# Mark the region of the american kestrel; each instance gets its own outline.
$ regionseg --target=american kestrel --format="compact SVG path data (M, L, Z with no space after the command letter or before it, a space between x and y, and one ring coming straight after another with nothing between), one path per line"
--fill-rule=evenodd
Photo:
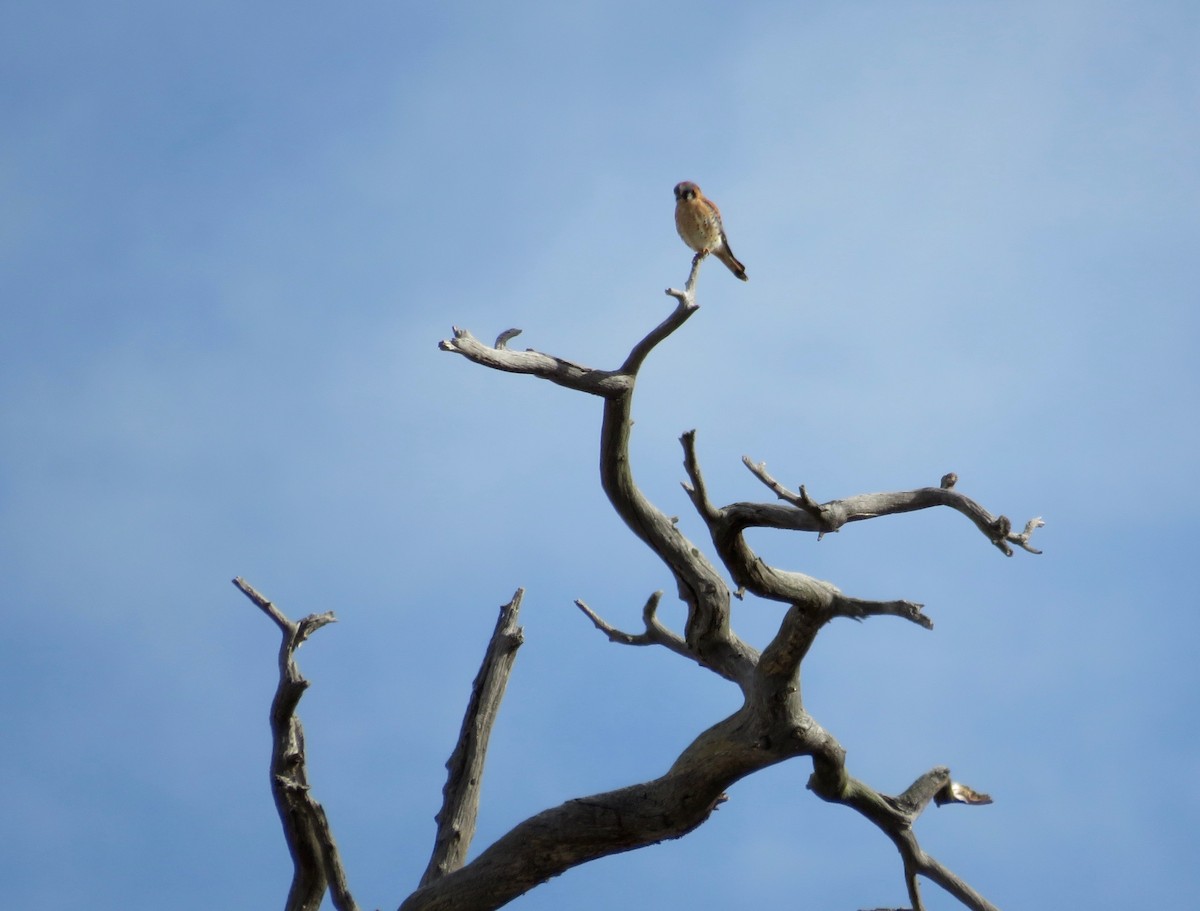
M718 208L715 203L703 195L699 187L693 182L685 181L675 185L674 194L676 199L675 220L678 233L687 245L701 257L711 253L723 262L736 277L743 281L748 280L745 268L736 258L730 249Z

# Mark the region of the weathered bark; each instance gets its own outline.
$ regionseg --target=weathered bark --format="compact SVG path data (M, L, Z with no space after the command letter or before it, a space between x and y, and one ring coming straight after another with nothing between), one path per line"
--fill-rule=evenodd
M793 494L747 458L752 473L790 505L738 503L718 508L710 502L696 456L694 432L684 434L686 489L741 597L745 591L790 605L776 636L760 654L734 634L730 620L731 593L721 574L665 514L645 498L634 481L629 459L632 401L638 370L648 355L695 313L694 287L701 258L696 259L684 291L667 290L678 301L675 312L637 344L618 370L595 370L536 351L510 352L503 345L516 331L509 330L489 349L460 328L440 346L490 368L534 375L605 399L600 445L600 481L612 505L628 526L666 565L688 610L682 637L664 627L655 614L661 593L651 596L644 611L645 630L637 635L613 628L581 600L576 604L611 641L631 645L661 645L739 685L745 699L742 708L698 737L661 779L569 802L523 822L455 874L411 896L401 909L494 909L546 879L595 858L682 835L703 822L727 786L756 770L798 756L811 756L814 770L808 786L818 797L852 807L885 832L901 854L911 908L922 909L917 876L936 882L971 909L994 907L920 848L911 827L930 800L982 803L991 799L966 800L955 795L975 793L952 780L944 767L924 774L904 795L888 796L853 778L846 770L844 749L804 710L798 669L821 627L836 617L896 616L932 629L921 605L907 600L875 601L848 596L828 582L767 565L748 545L742 532L751 527L769 527L826 534L856 520L946 505L968 517L993 544L1011 557L1011 543L1036 554L1028 539L1041 520L1031 520L1022 533L1013 533L1011 522L953 490L956 476L946 474L939 487L894 493L864 494L818 505L803 489Z
M813 770L807 786L821 799L850 807L872 822L895 844L901 856L906 892L913 911L923 910L918 878L934 882L974 911L994 911L990 903L921 848L912 827L929 802L990 803L990 799L951 779L949 770L938 766L923 774L902 795L886 795L855 779L846 768L844 748L805 710L799 667L823 626L838 617L896 616L932 629L921 604L906 600L876 601L849 596L827 581L768 565L747 545L746 528L765 527L824 534L869 518L944 505L963 514L998 548L1011 557L1013 544L1036 554L1028 539L1042 521L1032 519L1022 532L953 489L957 478L946 474L939 486L894 493L863 494L819 504L804 490L790 492L747 458L746 466L785 503L736 503L720 508L712 503L697 458L694 431L682 436L687 494L706 527L716 553L738 590L732 593L723 574L636 485L629 458L632 401L638 372L647 357L696 313L695 284L704 256L697 256L684 290L668 289L678 306L637 344L616 370L599 370L532 350L517 352L505 346L520 330L506 330L490 347L459 327L439 347L490 369L531 375L604 399L600 439L600 481L611 505L624 522L665 564L687 609L682 634L669 629L656 616L662 592L651 594L643 611L644 631L630 634L613 627L581 599L576 605L609 640L626 645L659 645L738 685L744 700L737 711L700 734L658 778L612 791L571 800L521 822L470 861L465 862L479 800L478 786L487 739L521 634L514 622L519 595L498 624L479 675L450 768L432 859L419 887L401 904L401 911L491 911L550 878L588 861L684 835L704 823L732 783L768 766L800 756L810 757ZM307 799L300 742L300 785L276 791L300 883L302 866L308 868L302 891L310 897L340 870L322 812L315 840L302 825L288 823L298 812L282 798L299 789ZM731 600L747 592L788 605L777 633L761 653L739 638L731 626ZM289 719L303 687L286 699ZM295 756L298 750L287 741L279 755Z
M280 628L282 639L279 654L279 682L270 713L272 752L270 766L271 788L293 864L293 879L285 907L286 911L318 911L327 888L337 911L357 911L324 808L311 796L308 783L303 729L295 710L309 683L302 676L295 661L295 651L316 630L336 620L333 613L310 615L297 622L291 621L272 603L241 578L234 578L233 583Z
M524 592L519 588L512 600L502 608L480 670L475 680L457 744L447 763L448 776L444 791L443 807L436 817L438 825L433 854L420 883L425 886L462 866L476 828L483 772L489 739L515 658L516 651L523 642L523 632L517 624L517 617Z

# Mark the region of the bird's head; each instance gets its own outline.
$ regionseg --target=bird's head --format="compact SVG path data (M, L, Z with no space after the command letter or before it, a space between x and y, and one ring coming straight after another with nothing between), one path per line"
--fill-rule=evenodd
M680 201L694 199L700 196L700 188L694 183L689 181L685 181L677 184L674 189L675 198Z

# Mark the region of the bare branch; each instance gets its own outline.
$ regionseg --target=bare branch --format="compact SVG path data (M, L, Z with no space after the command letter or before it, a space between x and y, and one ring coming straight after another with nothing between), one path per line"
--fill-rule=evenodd
M497 337L494 346L497 350L502 350L506 348L507 342L521 334L522 330L518 328L511 328L500 333Z
M1030 537L1035 529L1042 527L1046 524L1041 517L1037 517L1028 521L1022 533L1012 534L1008 534L1008 540L1016 544L1028 552L1041 555L1042 551L1032 547L1028 542Z
M696 454L695 443L696 430L685 431L680 440L685 452L684 466L691 483L682 485L697 510L707 523L720 521L721 511L710 501Z
M819 533L820 538L827 532L837 531L837 527L832 526L831 520L824 508L809 496L804 485L800 486L798 493L794 493L782 485L767 472L765 462L754 463L748 456L743 456L743 462L751 472L780 498L803 510L811 516L822 529Z
M816 532L821 536L852 522L942 506L949 507L968 517L995 546L1008 556L1014 554L1008 543L1014 543L1031 553L1042 553L1028 544L1032 532L1045 524L1040 518L1030 520L1022 533L1012 533L1012 522L1003 515L995 517L975 501L953 490L958 478L953 472L942 477L941 486L899 492L862 494L818 505L801 486L800 493L793 493L765 472L765 463L754 463L747 455L742 461L754 475L780 497L797 508L789 509L771 504L736 503L724 508L731 524L739 528L760 527Z
M257 606L272 619L281 630L291 636L293 624L277 609L275 605L258 592L248 583L239 576L233 580L233 584Z
M572 800L538 814L517 825L462 868L416 891L401 906L401 911L492 911L549 878L588 861L685 835L704 822L725 798L725 789L744 776L802 752L802 743L787 735L791 728L756 730L753 710L745 707L695 738L664 775L640 784Z
M905 855L903 861L906 886L913 911L925 911L925 906L922 899L916 866L910 863Z
M668 337L693 315L698 308L690 294L691 281L686 301L681 298L677 307L670 315L644 338L635 345L620 368L620 372L631 377L636 376L644 360L655 347Z
M994 516L955 490L956 475L944 475L938 487L891 494L867 494L820 504L803 487L794 494L746 457L745 465L787 505L737 503L721 508L711 502L696 455L694 430L683 435L688 496L706 524L716 550L738 587L789 605L778 632L761 655L737 637L730 625L730 590L715 567L639 489L633 477L629 455L632 398L638 372L650 352L696 312L695 283L704 256L696 256L684 290L666 290L678 302L674 311L634 346L618 371L599 371L534 351L512 352L503 347L511 336L503 332L493 347L484 346L461 328L440 346L493 369L531 374L605 399L600 446L601 483L613 507L625 523L668 567L689 610L682 639L658 622L656 612L662 593L652 595L643 612L645 631L635 634L615 628L580 599L575 605L611 641L634 646L661 644L738 684L745 698L740 710L701 734L659 779L569 802L523 821L469 863L428 880L402 905L403 911L491 911L548 878L589 860L685 834L705 820L731 783L766 766L798 756L812 756L811 789L823 799L849 806L872 821L896 843L904 864L906 887L914 910L923 908L917 876L930 878L977 911L992 907L921 850L911 832L913 820L939 793L956 794L944 769L927 773L898 798L885 795L848 775L843 747L803 709L798 669L819 630L834 617L896 616L931 629L921 604L907 600L875 601L849 597L828 582L766 565L745 542L746 527L771 527L828 533L851 521L945 505L967 515L995 545L1010 554L1009 542L1024 547L1040 520L1033 520L1017 535L1006 516Z
M462 866L475 833L484 765L490 736L518 649L523 641L523 630L516 624L524 589L518 589L509 603L503 606L474 684L457 743L447 763L448 777L443 790L443 806L435 818L438 824L433 853L419 885L424 886Z
M826 615L807 609L803 604L793 604L785 616L776 635L764 650L756 670L761 683L760 698L777 699L786 691L795 687L795 682L800 664L811 646L820 628L828 619Z
M944 476L941 487L902 494L875 494L819 505L803 489L794 494L768 474L764 465L742 460L756 477L791 505L738 504L718 509L709 499L696 456L694 432L682 436L690 485L684 486L707 526L722 560L739 586L763 597L792 603L774 640L764 650L757 669L756 705L794 703L797 721L803 720L805 750L814 756L814 771L808 786L823 799L848 805L869 819L891 838L901 852L906 887L913 909L924 909L917 876L929 877L975 911L988 911L993 906L920 849L910 829L914 819L936 794L983 804L990 799L950 782L948 770L938 769L926 774L898 798L889 797L852 778L845 769L844 752L829 735L819 736L819 727L798 707L797 670L821 626L837 615L858 619L891 614L932 629L932 624L918 603L907 601L870 601L847 596L828 583L768 566L747 545L742 532L747 526L760 525L823 532L835 530L848 521L935 505L950 505L968 515L994 540L1006 540L1012 529L1005 517L993 518L970 499L950 491L957 479L952 475Z
M971 911L999 911L996 907L963 880L938 861L917 846L915 838L910 831L908 834L913 844L914 866L921 875L938 885L956 898Z
M933 795L933 788L949 782L949 771L944 768L935 768L921 777L899 797L888 797L845 774L844 769L839 774L819 764L809 780L809 788L824 800L849 806L874 823L894 842L902 858L906 888L914 909L923 908L916 876L921 875L939 885L972 911L998 911L992 904L920 847L912 827L913 822Z
M904 600L884 601L865 600L840 594L835 598L832 611L833 615L858 620L873 616L894 616L904 619L931 630L934 624L922 611L924 605Z
M939 766L925 773L910 785L908 789L896 798L897 805L905 811L913 819L920 815L938 791L950 782L950 771L947 767Z
M693 658L728 679L747 680L757 654L733 633L729 625L729 592L716 568L678 530L673 522L641 493L633 479L629 457L629 442L632 425L631 406L637 371L650 351L695 313L694 287L700 261L694 263L685 292L668 291L680 301L674 312L634 346L619 371L594 370L563 359L533 351L517 352L484 345L464 329L454 327L454 338L439 343L443 350L459 353L478 364L503 371L530 374L606 399L601 435L601 483L611 503L628 527L667 565L677 580L681 597L689 606L685 637Z
M731 631L729 614L730 593L720 574L698 548L681 533L671 519L645 497L633 478L629 453L634 375L631 371L627 393L606 398L600 440L600 472L602 486L614 509L626 524L668 567L676 579L680 597L689 606L684 637L693 659L722 676L743 684L750 678L758 654ZM672 315L637 345L626 360L625 369L634 371L651 348L696 311L682 302Z
M647 632L635 635L614 628L593 611L587 604L580 599L576 599L574 603L592 622L595 627L606 635L609 641L620 644L636 646L643 646L655 644L653 637Z
M705 257L701 253L693 257L690 273L683 291L673 288L666 289L665 293L677 299L680 305L692 309L698 309L694 299L694 290L700 267Z
M294 624L271 602L238 576L232 583L277 624L282 635L279 657L279 681L270 714L272 739L271 778L272 792L293 863L293 877L285 911L318 911L327 889L337 911L357 911L325 811L309 792L303 729L295 710L309 683L300 674L294 655L296 649L316 630L335 621L333 612L308 616Z
M534 375L563 386L599 396L620 395L632 385L630 378L619 373L588 368L564 359L540 353L531 349L523 352L511 351L501 346L490 347L480 342L467 330L453 326L453 338L439 342L439 349L460 354L477 363L501 371ZM498 343L505 341L506 331L497 339Z
M575 604L610 641L620 644L636 646L661 645L689 659L694 659L685 641L662 624L657 617L657 608L663 594L661 590L651 595L643 609L644 632L634 635L614 628L593 611L584 601L576 599Z

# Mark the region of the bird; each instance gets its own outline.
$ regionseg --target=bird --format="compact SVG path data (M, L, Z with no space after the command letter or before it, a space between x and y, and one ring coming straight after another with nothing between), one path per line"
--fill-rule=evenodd
M724 230L719 209L713 201L704 196L698 185L690 181L682 181L673 188L676 201L675 220L678 233L685 243L697 253L697 259L712 253L739 279L748 282L745 267L732 253Z

